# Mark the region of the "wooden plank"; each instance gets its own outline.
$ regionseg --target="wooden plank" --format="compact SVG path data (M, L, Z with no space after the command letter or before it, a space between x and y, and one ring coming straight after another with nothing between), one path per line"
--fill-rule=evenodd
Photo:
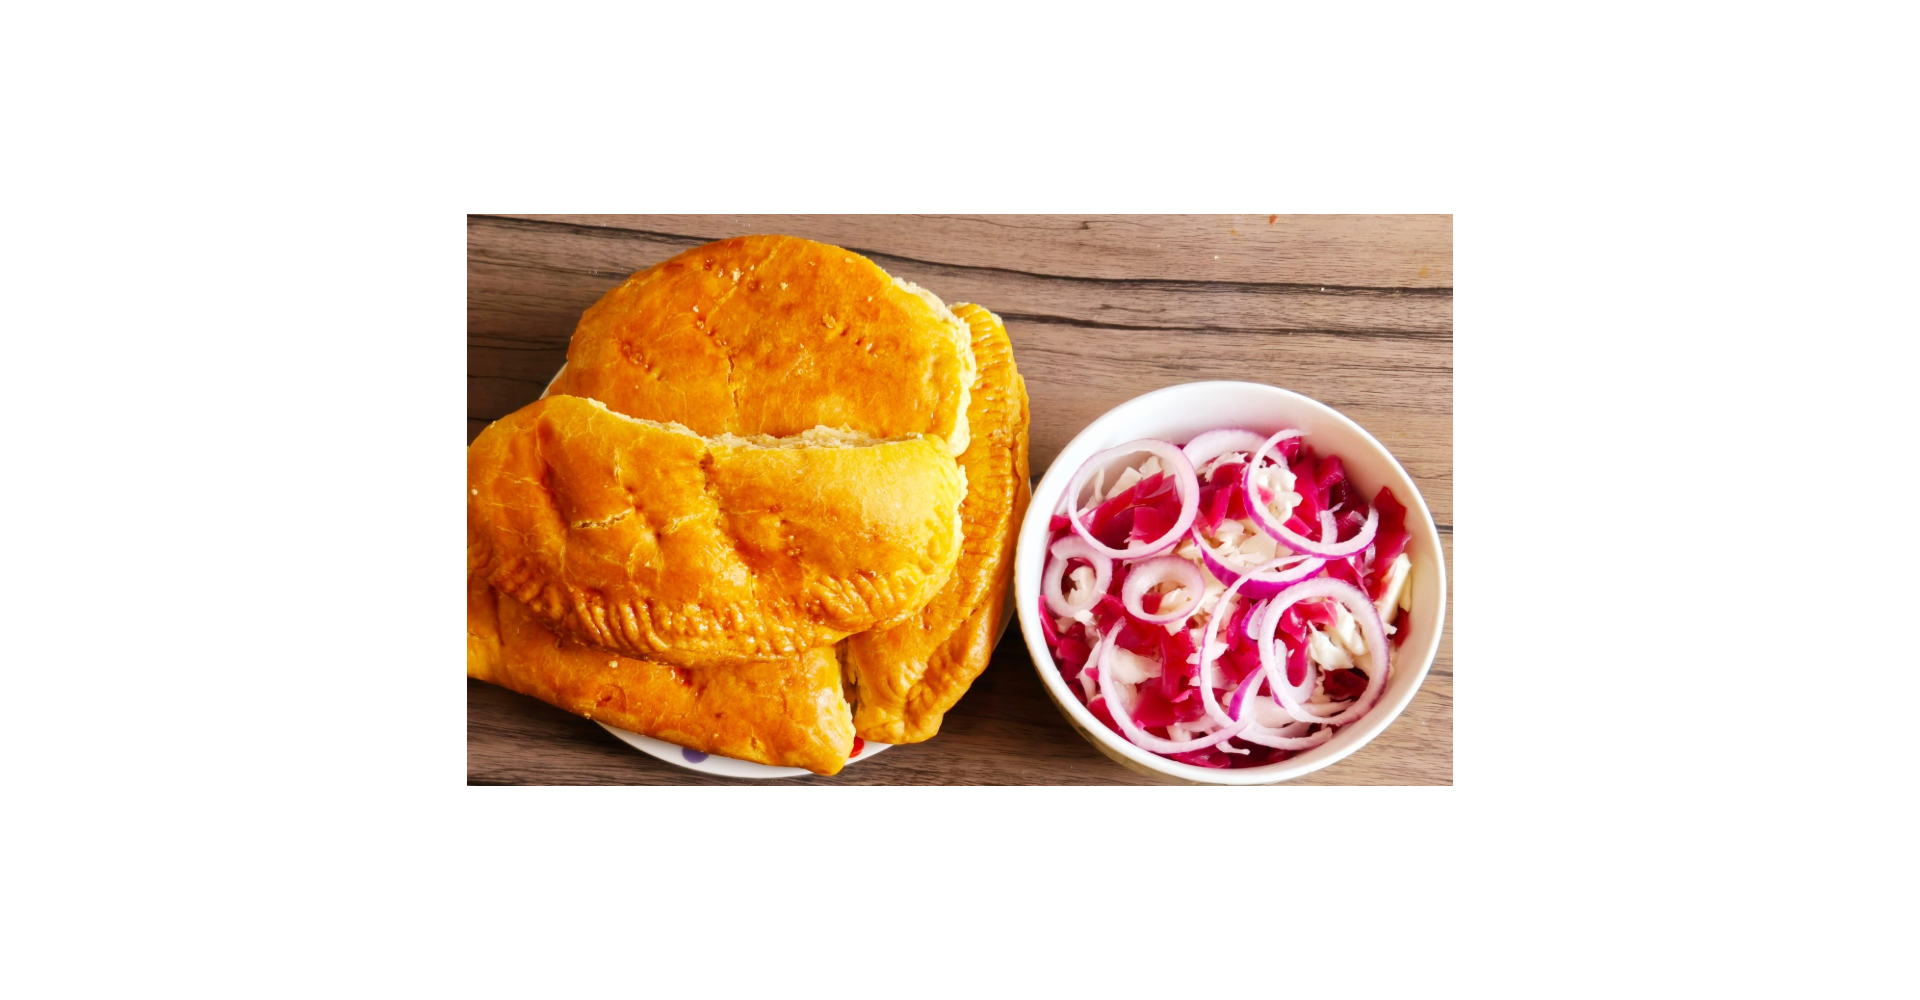
M993 217L573 217L469 218L469 441L489 422L532 400L564 360L566 344L581 311L628 274L705 240L752 230L791 232L848 246L952 301L980 301L1006 318L1032 399L1032 451L1036 476L1081 427L1108 408L1151 389L1199 378L1240 378L1287 386L1328 402L1363 424L1390 448L1414 476L1441 526L1450 567L1452 539L1452 321L1450 217L1278 219L1265 235L1245 235L1240 219ZM803 784L962 783L1147 783L1147 779L1110 763L1076 735L1045 696L1016 631L997 649L994 663L929 743L894 748L831 779L798 779ZM469 782L734 784L671 766L631 750L589 722L528 698L469 681ZM1356 755L1298 783L1317 784L1451 783L1452 777L1452 644L1449 624L1431 675L1402 718ZM1225 270L1189 258L1216 243L1227 246Z
M1450 338L1452 294L1446 289L1346 289L1328 286L1265 285L1226 281L1144 281L1052 277L923 262L876 252L872 258L891 273L927 287L949 302L978 301L1007 318L1050 319L1148 331L1193 327L1269 334L1309 331ZM574 316L629 274L698 244L692 240L667 240L628 231L501 219L477 219L470 221L470 286L487 297L474 306L508 315Z
M1199 281L1211 280L1382 288L1450 288L1452 284L1452 216L1272 216L1255 214L1208 216L924 216L600 215L514 216L649 233L701 242L747 233L785 233L857 249L936 263L1054 276Z

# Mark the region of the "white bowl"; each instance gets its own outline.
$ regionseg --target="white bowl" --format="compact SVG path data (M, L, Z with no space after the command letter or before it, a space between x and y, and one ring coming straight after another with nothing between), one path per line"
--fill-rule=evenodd
M1365 745L1398 718L1424 681L1439 645L1445 614L1445 568L1437 529L1422 495L1402 466L1375 438L1340 412L1298 393L1262 384L1218 381L1181 384L1148 393L1118 406L1092 422L1062 450L1035 489L1018 538L1014 585L1020 624L1039 676L1054 703L1080 733L1109 757L1137 772L1195 783L1266 784L1294 778L1333 764ZM1274 764L1238 769L1205 768L1174 761L1137 747L1099 721L1070 690L1055 665L1039 621L1040 587L1051 515L1064 512L1063 494L1070 478L1094 453L1145 437L1182 443L1200 432L1220 427L1246 427L1266 434L1290 427L1301 429L1316 452L1341 456L1349 479L1369 498L1385 485L1407 506L1408 554L1413 563L1411 608L1403 625L1411 631L1394 653L1388 686L1376 706L1359 721L1343 727L1326 743Z

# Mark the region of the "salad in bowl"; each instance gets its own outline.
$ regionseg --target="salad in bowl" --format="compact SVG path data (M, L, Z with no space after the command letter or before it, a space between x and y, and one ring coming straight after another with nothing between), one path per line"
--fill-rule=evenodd
M1444 572L1435 525L1410 477L1373 437L1330 408L1286 390L1246 383L1196 383L1141 396L1099 419L1067 447L1043 480L1022 531L1015 583L1022 628L1049 694L1085 737L1124 765L1163 776L1215 784L1280 781L1331 763L1374 737L1405 707L1432 661L1444 614Z

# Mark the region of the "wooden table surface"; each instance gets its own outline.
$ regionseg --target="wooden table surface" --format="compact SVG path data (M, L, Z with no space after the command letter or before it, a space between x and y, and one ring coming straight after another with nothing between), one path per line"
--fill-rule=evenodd
M1450 216L1248 216L1207 217L925 216L470 216L468 220L468 436L536 398L564 361L567 342L582 311L629 274L706 241L747 233L787 233L847 247L951 302L978 302L1004 317L1031 397L1031 468L1036 481L1067 440L1107 409L1149 390L1193 380L1238 378L1300 390L1346 413L1380 439L1414 476L1440 528L1447 565L1452 568L1452 220ZM1071 729L1045 695L1015 624L1005 633L991 664L929 742L894 747L833 777L788 779L799 784L1140 784L1152 780L1109 762ZM524 696L471 680L467 681L469 784L741 784L668 765L626 746L592 722ZM1452 784L1452 618L1449 614L1436 662L1405 714L1368 746L1294 784Z

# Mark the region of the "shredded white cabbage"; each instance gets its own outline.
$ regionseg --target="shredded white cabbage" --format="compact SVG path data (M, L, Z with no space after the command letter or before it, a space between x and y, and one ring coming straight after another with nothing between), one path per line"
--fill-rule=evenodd
M1337 601L1331 601L1336 620L1333 632L1333 639L1356 660L1366 655L1368 651L1356 620L1343 604Z
M1412 565L1409 556L1403 551L1396 557L1387 570L1386 581L1381 597L1376 603L1376 607L1383 621L1390 619L1395 606L1410 611L1410 588L1406 586L1411 574Z
M1137 685L1150 678L1156 678L1161 675L1162 667L1158 661L1141 656L1123 648L1115 646L1109 652L1109 662L1113 671L1114 680L1128 684Z
M1094 588L1097 576L1093 568L1087 565L1081 565L1072 570L1068 575L1068 603L1079 603L1075 598L1089 594Z
M1253 696L1252 709L1254 713L1254 720L1258 725L1272 729L1282 728L1296 721L1271 697L1265 693Z
M1309 656L1322 670L1349 669L1355 664L1350 654L1331 640L1325 631L1316 629L1310 633L1308 652Z

